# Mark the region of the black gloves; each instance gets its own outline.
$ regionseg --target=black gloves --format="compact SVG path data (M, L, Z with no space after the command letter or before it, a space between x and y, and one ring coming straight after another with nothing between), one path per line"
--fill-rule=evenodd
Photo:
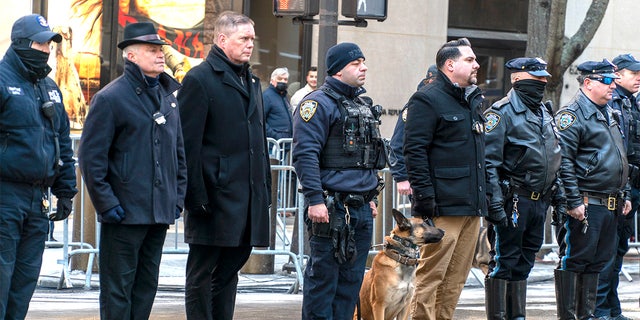
M211 210L208 204L204 204L202 205L190 208L188 210L189 213L194 216L203 216L201 217L210 216L211 214Z
M414 217L421 217L424 219L428 218L432 218L435 216L436 206L435 199L432 197L428 197L421 199L417 199L417 197L413 197L413 201L412 205L411 214Z
M176 220L180 218L181 216L181 212L182 210L178 207L176 207L175 214L175 218Z
M123 208L119 205L117 205L117 206L106 211L100 214L100 222L103 223L117 224L121 222L125 217L125 213Z
M489 204L488 213L486 220L496 226L501 227L506 227L508 224L508 220L502 204L498 202Z
M50 221L58 221L66 219L70 214L72 210L72 201L70 198L66 198L62 197L64 198L58 198L57 203L57 208L55 213L50 215L49 218Z
M552 216L552 225L553 225L557 227L562 225L565 223L567 215L567 206L566 201L555 204L553 207Z

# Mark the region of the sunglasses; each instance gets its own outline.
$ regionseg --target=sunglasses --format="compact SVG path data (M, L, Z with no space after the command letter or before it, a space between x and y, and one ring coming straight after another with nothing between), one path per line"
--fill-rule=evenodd
M614 82L614 78L608 77L589 77L590 79L595 80L602 83L606 85L609 85Z

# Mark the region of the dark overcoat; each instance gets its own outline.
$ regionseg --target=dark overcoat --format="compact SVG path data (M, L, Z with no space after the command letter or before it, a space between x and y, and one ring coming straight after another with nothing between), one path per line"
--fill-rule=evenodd
M266 142L265 123L260 81L247 69L248 65L240 66L231 64L222 51L214 46L204 62L189 71L183 81L183 87L178 94L188 168L188 185L185 203L187 210L207 204L212 212L210 216L198 216L187 212L185 216L185 243L231 247L240 245L269 246L270 169Z
M174 224L176 208L182 208L186 189L186 164L177 101L173 93L180 87L179 83L163 72L159 78L159 85L153 88L149 87L139 67L126 60L124 74L107 85L92 97L90 110L87 116L81 139L79 151L79 163L90 197L97 212L101 213L119 205L125 210L125 217L121 224ZM163 124L155 123L153 115L156 111L160 112L167 121ZM158 100L150 99L150 91L156 96L158 89L161 97L158 110Z

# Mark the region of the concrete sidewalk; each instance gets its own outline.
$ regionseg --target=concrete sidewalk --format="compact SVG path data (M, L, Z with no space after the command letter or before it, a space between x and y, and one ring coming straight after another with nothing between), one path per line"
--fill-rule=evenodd
M57 290L58 278L61 272L61 265L54 262L61 257L61 249L47 249L38 288L33 298L27 319L99 319L98 284L99 275L93 274L91 281L91 290L82 289L85 281L83 272L75 271L71 274L72 289ZM281 266L288 261L286 257L276 256L274 260L275 273L266 275L248 274L240 275L234 319L299 319L302 301L302 294L286 294L296 280L295 274L280 271ZM164 254L160 270L160 287L154 304L151 319L168 319L172 320L185 319L184 310L184 273L187 255L183 254ZM532 272L528 284L527 318L531 320L554 319L556 310L553 277L554 262L538 261ZM632 249L625 262L625 268L634 279L631 283L621 276L619 292L624 314L635 319L640 319L640 287L637 283L640 279L640 257L636 249ZM484 306L484 290L477 279L471 273L468 278L456 310L455 319L485 319Z

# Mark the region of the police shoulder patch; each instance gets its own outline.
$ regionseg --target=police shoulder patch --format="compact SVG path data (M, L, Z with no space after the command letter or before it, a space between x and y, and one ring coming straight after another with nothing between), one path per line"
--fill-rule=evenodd
M556 117L556 124L560 131L564 130L572 126L576 119L576 116L572 113L565 111L559 113Z
M492 112L489 112L485 114L486 121L485 124L485 132L491 132L499 123L501 119L500 115L496 113Z
M314 115L317 109L317 101L311 100L304 100L300 105L299 110L301 118L306 122L308 122Z
M405 122L406 122L407 118L408 109L406 108L402 111L401 118L402 116L402 121Z

